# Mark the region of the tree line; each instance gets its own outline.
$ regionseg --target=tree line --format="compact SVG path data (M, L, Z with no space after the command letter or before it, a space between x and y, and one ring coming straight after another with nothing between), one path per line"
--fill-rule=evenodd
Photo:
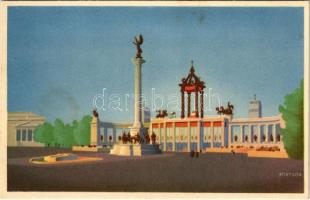
M304 156L304 84L302 80L298 88L289 94L285 96L283 105L279 105L279 110L282 114L282 117L285 122L285 128L279 130L283 138L283 142L287 153L290 158L303 160Z
M75 145L90 145L90 124L92 117L86 114L80 121L74 120L72 123L66 124L60 119L56 119L53 124L48 122L38 126L34 131L34 141L45 144L45 146L50 147L71 147Z

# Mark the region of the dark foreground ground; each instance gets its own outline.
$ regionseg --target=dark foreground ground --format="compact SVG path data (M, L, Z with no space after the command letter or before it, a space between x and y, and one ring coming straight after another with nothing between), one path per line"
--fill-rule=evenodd
M105 160L89 163L85 163L47 166L28 164L29 157L53 154L61 152L71 152L70 150L62 149L32 148L22 148L8 148L8 191L124 191L151 192L258 192L294 193L303 192L303 161L284 159L260 158L249 158L243 154L234 154L207 153L199 156L199 158L192 158L187 154L180 153L172 154L165 154L157 156L147 156L143 158L136 158L132 159L128 158L112 156L102 153L78 153L81 155L102 157Z

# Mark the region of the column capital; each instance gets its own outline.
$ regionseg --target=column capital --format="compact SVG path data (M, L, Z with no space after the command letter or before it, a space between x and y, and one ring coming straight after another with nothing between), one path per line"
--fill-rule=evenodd
M135 65L141 65L146 62L143 58L134 58L136 57L132 58L132 63Z

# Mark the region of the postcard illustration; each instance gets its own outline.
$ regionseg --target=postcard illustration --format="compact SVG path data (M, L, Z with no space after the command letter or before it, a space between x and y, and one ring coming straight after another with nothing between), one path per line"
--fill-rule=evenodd
M253 193L306 194L306 140L305 117L307 113L305 109L306 83L308 75L305 71L305 4L298 6L196 6L137 6L62 6L56 6L7 6L7 147L7 193L22 192L132 192L221 193Z

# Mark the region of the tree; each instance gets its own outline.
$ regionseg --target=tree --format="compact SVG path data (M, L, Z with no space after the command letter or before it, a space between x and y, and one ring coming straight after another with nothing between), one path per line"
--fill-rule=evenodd
M37 142L43 143L47 146L51 146L52 145L54 141L53 130L54 129L51 123L46 122L43 124L38 126L34 131L34 140Z
M55 138L55 145L56 147L60 147L64 145L65 141L64 132L65 125L64 124L60 119L56 119L54 123L54 129L53 134Z
M279 106L279 110L282 114L282 118L284 119L285 123L285 128L279 130L281 135L282 135L283 139L284 146L287 152L289 157L295 159L303 159L304 151L304 130L303 123L304 125L303 112L303 80L302 80L299 87L285 97L284 104Z
M37 127L34 132L34 140L37 142L43 143L47 146L66 147L71 147L74 145L89 145L90 139L90 124L92 117L88 115L83 117L81 121L74 120L71 124L64 124L61 119L56 119L53 125L47 122Z
M85 116L84 116L76 128L74 129L73 134L75 142L78 145L89 145L90 143L90 123L92 119L92 117L88 115L87 115Z
M75 144L74 135L73 137L74 126L69 124L66 124L64 127L63 133L64 141L63 145L66 147L70 147L74 145Z

